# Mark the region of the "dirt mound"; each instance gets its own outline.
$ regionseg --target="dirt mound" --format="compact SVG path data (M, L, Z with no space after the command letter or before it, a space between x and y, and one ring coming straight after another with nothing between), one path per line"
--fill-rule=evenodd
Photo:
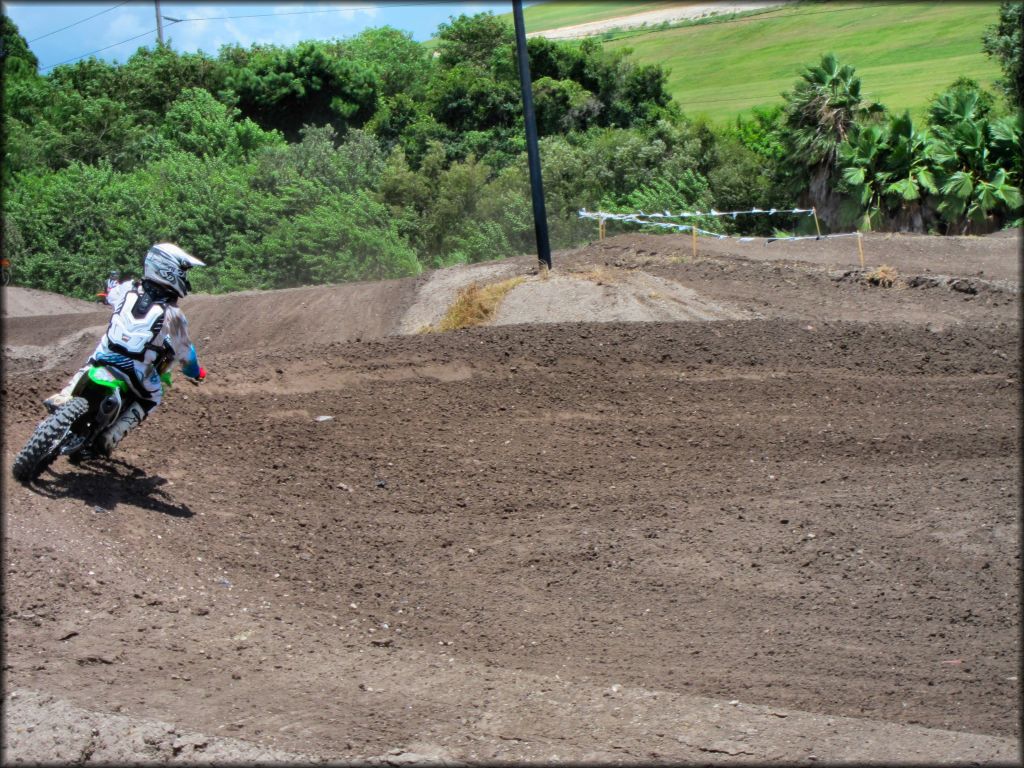
M490 324L495 326L531 323L649 321L683 321L752 318L757 316L738 307L724 306L705 298L679 282L645 273L610 267L601 260L579 261L563 270L537 273L533 259L514 259L501 262L451 268L434 272L418 287L415 302L404 314L398 328L399 333L412 334L437 326L455 300L460 290L473 283L481 285L500 282L517 276L522 280L510 290Z
M93 312L103 307L95 303L35 289L10 286L2 288L2 315L8 317L48 316L65 314Z
M545 322L597 322L706 321L757 317L756 313L749 313L737 308L722 306L700 297L697 292L672 281L643 273L618 273L601 269L595 273L556 275L519 285L506 297L492 324L499 325Z
M178 387L112 459L73 465L60 458L33 488L4 484L5 656L7 759L91 759L118 741L138 759L199 761L207 754L300 755L345 762L488 761L664 762L1013 761L1019 743L1019 303L1015 241L974 237L985 276L952 269L964 242L868 239L869 251L902 273L990 280L991 286L969 294L940 279L885 288L857 278L841 253L756 246L778 258L751 258L739 244L701 242L695 259L688 238L624 235L555 256L556 271L545 280L529 258L447 270L408 281L188 299L185 305L211 375L202 388ZM77 359L43 369L39 361L6 358L3 387L5 467L41 417L39 399L61 383ZM526 277L507 297L494 327L422 335L462 285ZM56 349L76 328L65 316L4 319L8 347Z

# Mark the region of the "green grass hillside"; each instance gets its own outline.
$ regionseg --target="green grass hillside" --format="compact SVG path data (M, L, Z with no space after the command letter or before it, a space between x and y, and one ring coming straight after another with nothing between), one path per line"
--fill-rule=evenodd
M981 51L983 30L997 21L998 2L805 3L723 21L652 31L622 32L605 41L606 48L629 46L639 62L661 64L670 70L669 89L689 116L703 115L715 123L729 121L753 107L781 103L781 93L791 89L803 66L818 63L825 52L834 51L843 63L852 64L861 78L864 95L896 111L907 109L920 115L933 95L961 76L971 77L988 88L999 75L999 67Z
M703 116L719 124L755 107L781 103L781 93L791 88L803 66L819 62L822 54L833 50L842 62L854 65L862 79L865 95L897 111L908 109L919 116L933 95L961 76L973 78L988 88L999 75L998 66L981 51L981 35L997 19L998 2L799 2L773 10L740 14L737 18L677 26L667 29L625 31L602 36L609 48L628 46L640 62L661 64L670 70L669 89L690 116ZM533 32L669 7L680 3L652 2L565 2L561 0L527 6L524 11L527 30Z

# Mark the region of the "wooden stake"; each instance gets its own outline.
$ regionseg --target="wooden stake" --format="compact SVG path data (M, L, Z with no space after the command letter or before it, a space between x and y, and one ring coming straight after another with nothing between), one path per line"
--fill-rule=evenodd
M814 217L815 224L818 238L822 237L821 236L820 226L816 212L816 207L812 206L812 213Z
M605 240L606 224L606 220L603 218L599 220L599 240Z
M857 240L860 262L861 268L864 269L865 263L863 248L862 243L862 236L859 231L857 235Z
M692 243L692 250L693 258L697 258L697 229L695 225L691 225Z

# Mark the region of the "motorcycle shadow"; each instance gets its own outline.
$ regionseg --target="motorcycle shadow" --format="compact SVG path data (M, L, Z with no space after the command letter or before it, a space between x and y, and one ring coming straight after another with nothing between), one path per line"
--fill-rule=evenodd
M159 476L150 476L137 467L118 458L90 459L67 472L58 472L51 467L33 483L33 487L38 493L49 498L76 498L91 506L100 508L104 511L112 511L120 502L179 518L188 518L195 515L188 506L177 502L159 486L167 485L168 480Z

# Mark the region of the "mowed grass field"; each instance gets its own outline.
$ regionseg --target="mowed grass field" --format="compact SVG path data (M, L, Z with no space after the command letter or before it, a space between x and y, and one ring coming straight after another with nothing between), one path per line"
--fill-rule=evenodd
M973 78L987 88L1001 75L997 64L982 52L982 34L998 20L998 2L910 2L800 2L723 21L659 30L624 31L604 40L608 48L630 47L639 62L661 64L669 70L668 89L690 117L703 116L715 123L727 122L757 106L781 104L781 92L791 90L803 67L818 63L823 54L834 51L843 63L852 64L861 78L864 97L883 103L895 113L907 109L920 117L933 96L961 76ZM528 6L523 12L529 32L667 7L672 3L552 2Z

